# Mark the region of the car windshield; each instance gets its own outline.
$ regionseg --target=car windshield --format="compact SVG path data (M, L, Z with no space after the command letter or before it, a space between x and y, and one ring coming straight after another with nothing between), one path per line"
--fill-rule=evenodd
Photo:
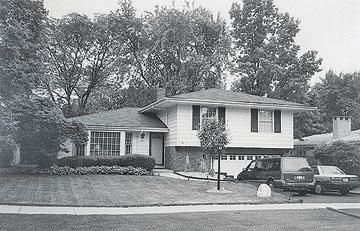
M339 168L335 166L320 166L320 168L323 174L336 175L345 175L345 173Z
M307 172L311 172L312 170L309 165L305 158L286 158L282 159L282 167L283 171L294 171Z

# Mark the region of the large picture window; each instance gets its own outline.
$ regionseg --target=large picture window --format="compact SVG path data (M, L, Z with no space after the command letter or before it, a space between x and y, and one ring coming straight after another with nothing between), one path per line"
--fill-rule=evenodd
M93 156L120 156L120 132L91 132L90 145L90 155Z
M207 120L212 118L216 118L216 108L214 107L201 107L201 111L202 123Z
M128 132L126 132L125 137L125 150L126 152L124 153L128 154L131 154L132 152L132 133Z
M262 132L273 132L273 112L268 110L259 110L259 131Z

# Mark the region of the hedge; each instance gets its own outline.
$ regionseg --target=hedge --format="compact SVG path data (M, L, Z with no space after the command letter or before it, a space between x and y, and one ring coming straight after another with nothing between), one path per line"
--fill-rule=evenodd
M36 174L61 175L68 175L72 174L76 175L97 174L103 174L107 175L111 174L124 175L147 175L150 173L144 169L139 167L135 168L131 166L126 167L114 166L98 166L84 167L80 167L72 168L68 166L66 166L60 167L55 165L48 168L42 169L38 169L34 170L35 175Z
M124 167L131 166L136 168L139 167L144 169L150 172L155 166L155 158L146 155L136 154L128 154L123 156L115 157L99 157L81 156L77 156L65 157L60 159L56 161L56 165L61 167L66 166L73 168L81 167L102 166L117 166Z

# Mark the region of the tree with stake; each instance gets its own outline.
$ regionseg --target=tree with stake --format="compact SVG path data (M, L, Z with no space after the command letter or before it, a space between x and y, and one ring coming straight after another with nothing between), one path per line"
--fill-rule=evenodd
M218 159L218 177L217 190L220 190L220 164L221 154L227 144L229 143L228 134L224 121L219 121L215 118L211 118L209 119L203 120L202 125L198 132L198 136L200 140L200 144L203 149L208 156L212 159L212 164L211 169L209 174L213 175L214 171L213 166L213 160L216 156Z

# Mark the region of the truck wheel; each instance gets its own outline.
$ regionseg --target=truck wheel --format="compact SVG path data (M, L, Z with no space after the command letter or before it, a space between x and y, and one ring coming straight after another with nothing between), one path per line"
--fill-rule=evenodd
M349 189L343 188L341 190L340 188L340 193L343 195L347 195L349 193Z
M315 189L314 190L316 194L321 195L319 194L324 194L324 190L325 192L324 188L321 183L316 183L315 185Z

